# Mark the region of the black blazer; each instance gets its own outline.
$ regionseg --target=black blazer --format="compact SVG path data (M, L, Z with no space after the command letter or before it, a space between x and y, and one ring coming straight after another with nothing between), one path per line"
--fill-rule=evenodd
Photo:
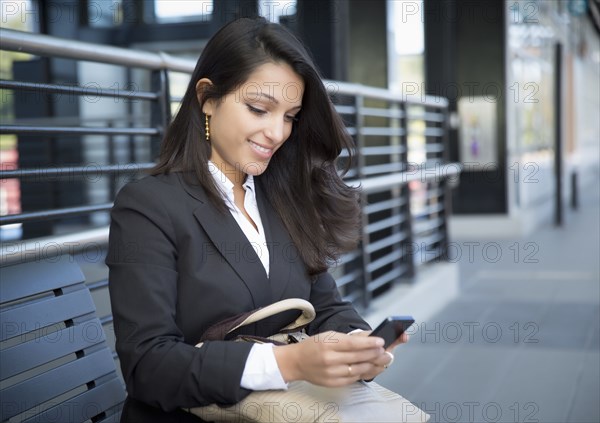
M333 278L326 272L311 279L284 225L265 197L259 177L255 177L256 195L270 255L270 274L268 278L258 256L231 214L221 215L207 198L201 186L186 183L181 172L167 175L151 176L127 184L118 194L112 210L108 252L106 262L109 268L109 286L116 337L116 347L128 393L121 420L129 422L200 421L179 409L215 403L232 404L242 399L251 392L239 385L251 343L215 341L205 343L201 349L194 346L209 326L228 317L264 306L281 299L296 297L307 299L314 305L318 316L308 328L310 334L331 330L347 332L356 328L370 329L350 304L342 301ZM248 328L243 333L267 336L294 319L297 314L292 313Z

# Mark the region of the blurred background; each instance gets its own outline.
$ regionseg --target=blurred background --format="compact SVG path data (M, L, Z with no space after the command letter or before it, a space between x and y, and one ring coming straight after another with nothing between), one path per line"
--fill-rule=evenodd
M405 396L432 416L431 422L600 422L600 368L600 2L596 0L183 0L0 1L0 232L2 265L48 260L70 253L84 272L111 349L114 345L104 261L110 210L116 191L154 165L165 128L178 108L197 59L208 39L225 23L242 16L261 15L292 30L311 51L333 101L355 141L357 155L344 179L350 184L362 186L363 223L361 244L331 268L343 297L355 304L373 326L389 314L412 314L418 322L411 328L411 342L396 349L396 363L377 380Z

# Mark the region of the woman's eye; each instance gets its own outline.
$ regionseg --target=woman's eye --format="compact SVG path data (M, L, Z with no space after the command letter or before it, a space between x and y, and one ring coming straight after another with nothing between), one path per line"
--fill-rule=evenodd
M286 117L285 117L287 121L292 122L298 122L298 117L290 115L286 115Z
M248 109L253 113L260 115L267 113L265 110L259 109L250 105L247 105Z

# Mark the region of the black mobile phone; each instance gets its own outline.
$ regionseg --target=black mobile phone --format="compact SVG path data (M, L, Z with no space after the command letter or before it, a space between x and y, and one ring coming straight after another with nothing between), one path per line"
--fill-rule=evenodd
M381 324L374 329L369 336L377 336L383 338L385 342L384 348L388 347L406 331L415 321L412 316L391 316L383 320Z

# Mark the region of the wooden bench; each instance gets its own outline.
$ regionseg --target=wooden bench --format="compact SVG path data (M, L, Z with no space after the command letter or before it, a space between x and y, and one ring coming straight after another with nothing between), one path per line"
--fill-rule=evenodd
M123 383L116 371L115 363L100 321L96 315L96 308L80 268L71 256L66 255L38 261L0 267L0 403L0 418L2 422L12 419L24 422L119 422L121 406L126 396Z

